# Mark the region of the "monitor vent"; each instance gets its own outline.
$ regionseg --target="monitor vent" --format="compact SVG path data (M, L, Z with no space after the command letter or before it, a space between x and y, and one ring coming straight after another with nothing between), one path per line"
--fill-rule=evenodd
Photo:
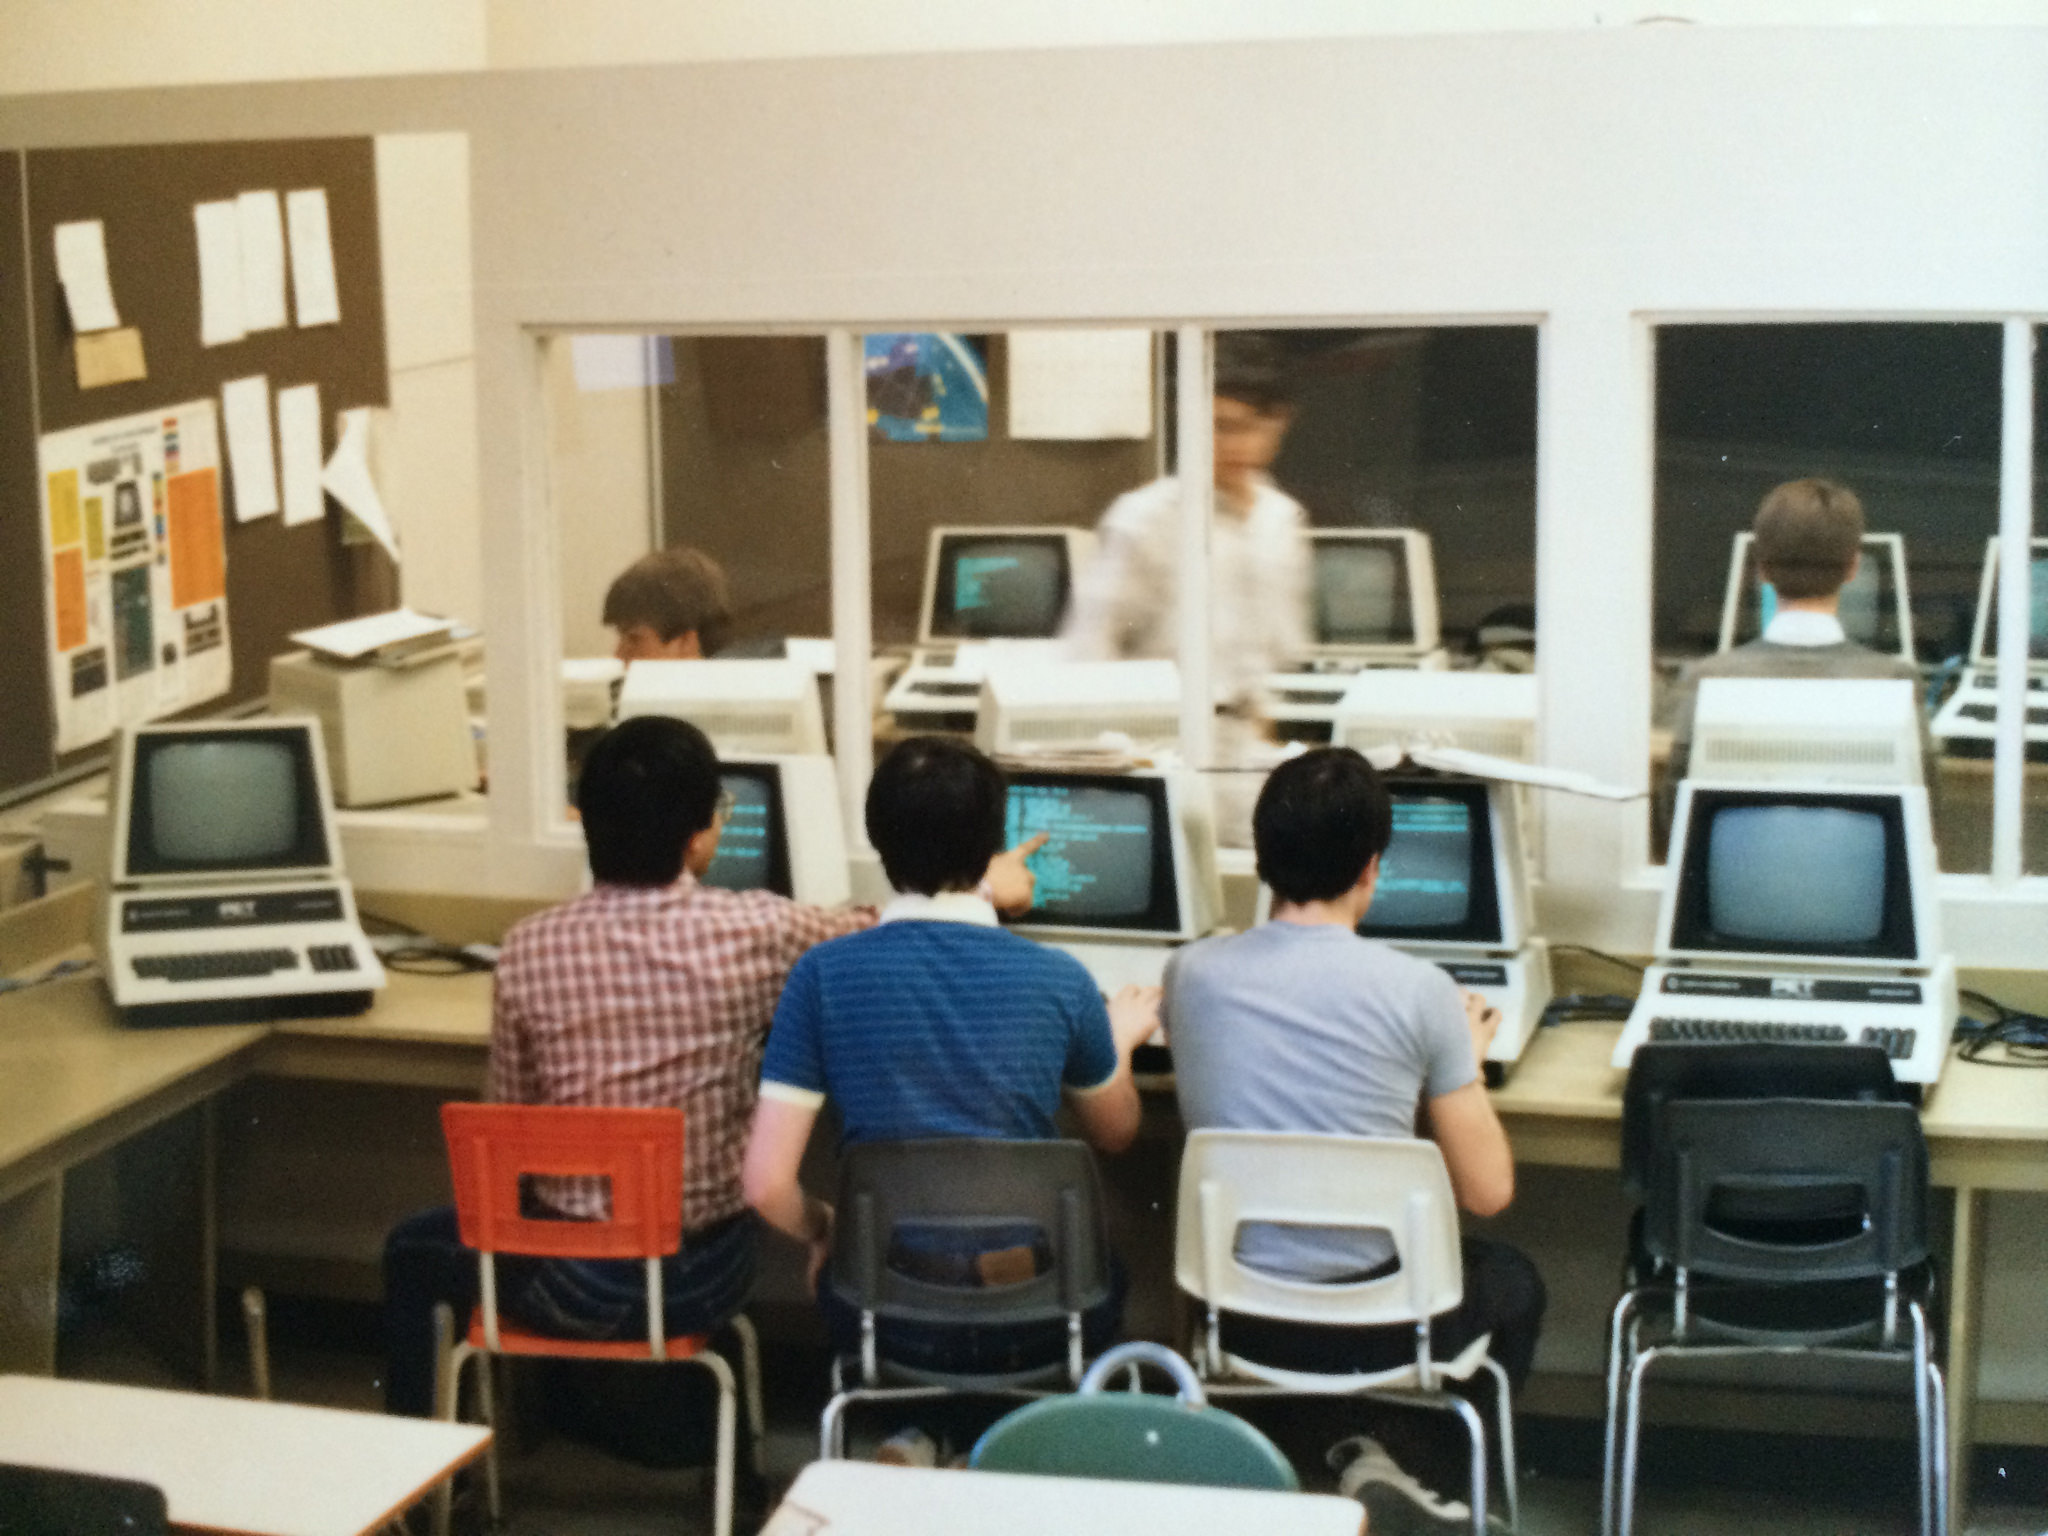
M1892 768L1899 762L1896 743L1879 739L1781 738L1771 739L1710 737L1702 743L1701 764L1758 767L1837 767Z
M1179 733L1179 715L1162 713L1153 716L1133 715L1116 719L1048 718L1016 722L1007 733L1009 746L1060 744L1092 744L1107 730L1119 731L1137 743L1174 739Z

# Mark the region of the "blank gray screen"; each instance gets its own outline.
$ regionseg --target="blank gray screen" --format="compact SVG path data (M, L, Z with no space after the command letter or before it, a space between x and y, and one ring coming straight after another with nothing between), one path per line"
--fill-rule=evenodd
M1887 869L1885 828L1882 818L1872 812L1827 806L1738 806L1721 809L1710 821L1708 857L1709 926L1722 937L1804 944L1867 944L1880 938L1883 926Z

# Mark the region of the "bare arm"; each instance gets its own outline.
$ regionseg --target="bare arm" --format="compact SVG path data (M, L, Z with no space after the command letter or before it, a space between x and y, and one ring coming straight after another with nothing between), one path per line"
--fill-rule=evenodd
M1462 1087L1428 1100L1425 1107L1428 1132L1443 1154L1455 1196L1463 1209L1477 1216L1497 1215L1511 1203L1514 1192L1514 1166L1508 1139L1480 1078Z
M746 1201L769 1224L807 1246L810 1255L806 1273L813 1287L830 1247L833 1211L829 1204L803 1192L797 1175L817 1114L817 1108L766 1096L757 1101L743 1162L742 1181Z
M1069 1090L1068 1097L1086 1141L1098 1150L1112 1154L1126 1149L1135 1138L1142 1119L1142 1105L1131 1075L1130 1063L1133 1050L1157 1030L1161 988L1131 986L1121 989L1108 1003L1111 1032L1118 1054L1118 1066L1109 1080L1089 1090Z

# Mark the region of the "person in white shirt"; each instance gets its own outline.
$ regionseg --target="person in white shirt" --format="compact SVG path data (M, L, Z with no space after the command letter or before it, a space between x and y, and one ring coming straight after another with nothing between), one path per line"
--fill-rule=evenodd
M1263 336L1237 336L1220 341L1214 395L1214 513L1207 629L1212 642L1211 679L1218 712L1231 721L1257 718L1262 678L1305 654L1308 642L1309 565L1306 513L1266 473L1281 447L1292 416L1292 400L1276 353ZM1177 657L1177 613L1179 481L1168 476L1125 494L1112 503L1099 522L1097 553L1081 575L1062 632L1068 654L1078 661Z
M1872 650L1848 639L1838 616L1841 590L1857 572L1865 518L1859 498L1845 485L1819 478L1804 478L1777 485L1762 500L1753 524L1755 557L1760 576L1775 589L1777 611L1761 636L1745 645L1689 663L1677 682L1671 756L1660 806L1666 822L1677 783L1687 775L1698 684L1702 679L1721 677L1779 677L1799 679L1904 679L1918 684L1918 672L1909 660ZM1924 761L1932 767L1931 752L1923 751Z

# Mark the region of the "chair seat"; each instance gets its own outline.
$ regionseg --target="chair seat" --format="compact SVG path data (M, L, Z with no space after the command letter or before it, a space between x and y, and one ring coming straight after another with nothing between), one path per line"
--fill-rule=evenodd
M1321 1394L1411 1388L1418 1386L1418 1369L1412 1361L1385 1371L1365 1373L1331 1373L1298 1371L1268 1365L1225 1351L1220 1362L1220 1374L1205 1376L1205 1383L1227 1392L1232 1387L1271 1386L1294 1392ZM1462 1381L1471 1378L1487 1359L1492 1336L1486 1333L1473 1340L1457 1356L1432 1361L1436 1374L1447 1379Z
M508 1323L500 1317L498 1354L608 1360L649 1361L654 1359L646 1337L618 1340L579 1340L527 1330ZM677 1335L664 1340L667 1360L687 1359L704 1351L710 1343L709 1334ZM488 1348L480 1309L473 1313L466 1337L469 1347L482 1351Z

